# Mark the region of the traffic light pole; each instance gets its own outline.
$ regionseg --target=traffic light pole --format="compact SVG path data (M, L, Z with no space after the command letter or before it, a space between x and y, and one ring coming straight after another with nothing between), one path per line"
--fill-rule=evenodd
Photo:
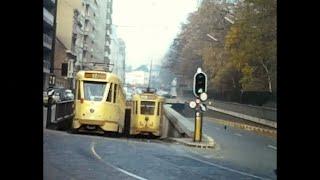
M202 140L202 112L201 112L198 110L196 110L195 113L195 123L194 136L193 141L196 142L201 142Z
M207 111L206 110L206 105L201 103L207 100L207 93L206 95L207 89L207 75L200 69L202 68L197 68L197 71L194 76L193 87L193 91L195 98L196 96L196 102L192 101L188 104L191 108L195 108L195 117L194 134L193 141L196 142L201 142L202 140L202 126L203 112Z

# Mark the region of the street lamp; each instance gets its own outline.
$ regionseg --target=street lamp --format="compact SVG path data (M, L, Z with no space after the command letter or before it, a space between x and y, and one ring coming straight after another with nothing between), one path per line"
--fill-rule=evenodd
M206 35L215 41L219 41L211 35L209 34Z
M232 24L234 24L234 21L229 18L226 16L223 18Z

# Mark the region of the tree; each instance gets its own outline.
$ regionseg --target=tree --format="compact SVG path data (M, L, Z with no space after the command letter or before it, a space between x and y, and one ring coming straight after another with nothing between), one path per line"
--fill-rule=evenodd
M226 47L230 53L230 59L236 67L236 68L242 72L242 76L240 80L241 86L246 90L267 90L272 93L274 88L272 84L275 85L276 61L276 0L247 0L237 11L237 15L238 19L230 29L226 38Z

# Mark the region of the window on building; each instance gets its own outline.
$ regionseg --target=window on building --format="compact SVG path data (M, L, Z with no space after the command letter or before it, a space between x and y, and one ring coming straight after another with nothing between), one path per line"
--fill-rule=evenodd
M83 51L83 57L86 58L86 51Z

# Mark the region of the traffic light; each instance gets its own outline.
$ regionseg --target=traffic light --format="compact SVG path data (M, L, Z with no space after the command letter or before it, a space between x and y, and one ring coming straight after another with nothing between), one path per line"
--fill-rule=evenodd
M198 68L196 74L194 76L194 81L193 92L196 97L199 97L201 93L203 93L207 92L207 77L205 73L203 72L202 72L201 68Z

